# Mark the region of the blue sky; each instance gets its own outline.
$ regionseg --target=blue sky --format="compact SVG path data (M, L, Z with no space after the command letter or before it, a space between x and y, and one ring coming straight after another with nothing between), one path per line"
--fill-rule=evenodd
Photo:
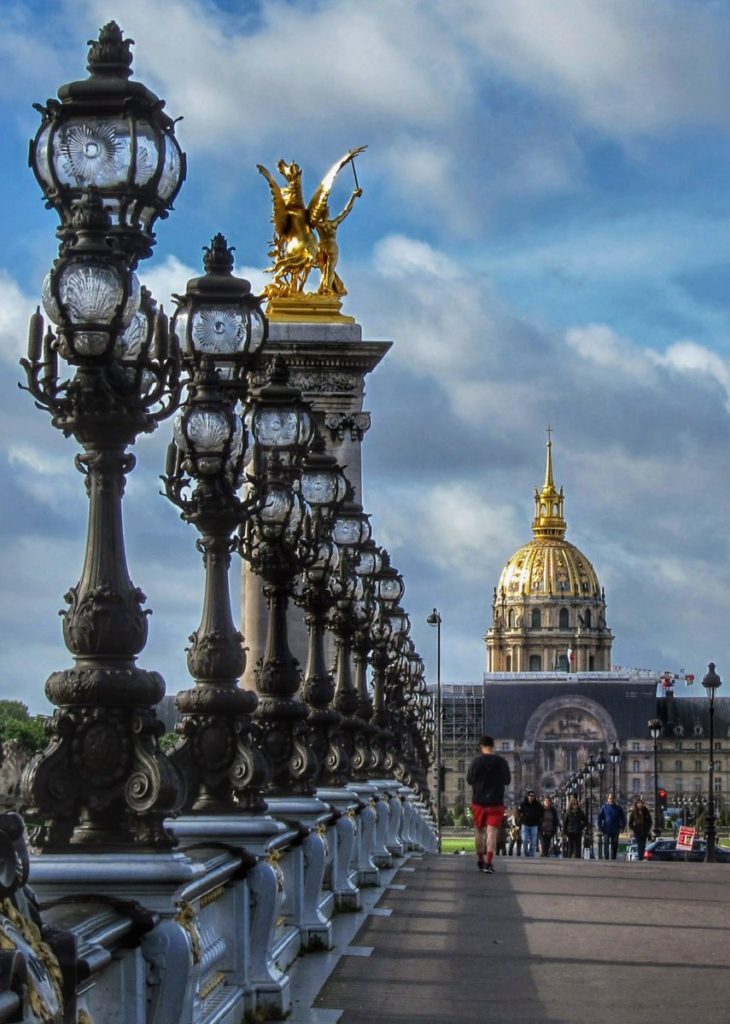
M28 319L56 250L55 215L45 210L26 156L39 119L31 104L53 96L61 83L85 76L86 44L111 17L135 40L134 74L166 100L188 158L189 177L141 275L161 302L199 271L201 249L219 229L235 244L239 270L260 288L270 230L269 192L254 167L283 157L301 162L310 189L341 152L367 143L357 169L365 194L340 233L347 308L369 338L394 340L392 351L368 382L366 403L374 423L364 442L365 498L377 535L405 576L416 642L434 674L435 635L423 621L435 604L443 616L443 679L476 682L487 666L484 645L493 588L506 558L530 538L533 487L543 481L545 426L553 424L556 481L565 487L569 538L592 560L606 590L617 665L703 673L710 658L723 670L730 587L727 510L730 499L730 191L730 7L705 0L397 0L237 3L208 0L6 3L0 8L3 234L0 256L0 562L3 568L4 665L0 692L43 710L42 681L68 662L57 613L82 564L86 508L81 477L73 470L74 443L61 439L17 384ZM139 442L125 505L130 573L154 612L142 665L162 671L171 693L188 685L183 648L199 620L202 575L193 536L157 491L170 426Z

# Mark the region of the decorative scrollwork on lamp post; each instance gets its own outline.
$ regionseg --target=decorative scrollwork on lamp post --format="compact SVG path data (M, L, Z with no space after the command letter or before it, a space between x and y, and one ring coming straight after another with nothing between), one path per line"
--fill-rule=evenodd
M33 760L24 774L24 798L40 823L33 841L46 850L70 843L107 849L138 845L165 847L175 842L162 822L180 803L182 782L173 765L161 754L157 741L164 728L153 710L165 692L161 675L138 668L135 660L146 644L148 611L142 610L145 594L130 581L124 546L122 506L125 478L136 460L127 450L139 433L151 431L176 408L179 397L179 354L163 313L140 287L134 272L138 259L152 252L154 219L166 214L183 181L185 163L163 103L141 84L128 81L132 54L117 25L109 23L89 52L90 79L61 87L58 101L39 108L44 119L31 149L31 164L49 205L60 213L60 251L43 287L43 307L56 329L46 330L39 310L31 319L27 360L23 360L28 390L65 436L73 436L84 450L75 463L84 475L89 502L86 554L79 583L68 591L62 633L76 665L48 677L46 695L57 708L49 724L50 746ZM59 357L76 371L70 380L59 374Z
M267 765L252 741L252 714L257 704L256 694L237 685L246 663L243 639L232 620L229 585L230 555L237 545L233 535L250 513L253 499L242 500L237 496L243 482L247 437L236 404L246 396L246 374L256 360L266 337L267 323L247 281L233 276L233 251L220 233L205 251L205 275L190 281L184 296L180 297L172 326L182 342L184 364L192 373L186 403L175 420L175 440L170 444L164 481L166 496L181 509L181 517L199 530L198 548L203 555L206 584L200 627L190 637L187 661L196 686L177 695L182 741L169 755L185 776L187 785L186 811L220 814L242 809L258 812L266 807L260 792L267 779Z

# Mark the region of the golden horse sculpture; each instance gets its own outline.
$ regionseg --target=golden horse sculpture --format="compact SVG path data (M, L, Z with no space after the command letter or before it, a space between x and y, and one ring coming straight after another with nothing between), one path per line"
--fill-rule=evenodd
M363 194L355 178L356 187L342 211L337 217L331 217L329 209L329 197L337 175L347 163L352 162L354 171L354 158L368 147L363 146L350 151L332 165L305 207L302 189L302 170L298 164L279 161L276 167L287 183L282 188L265 166L257 165L258 171L267 179L273 199L273 221L275 234L269 254L274 262L265 272L273 274L273 280L263 291L269 298L301 296L312 270L317 267L321 273L318 295L338 298L346 294L345 286L335 269L339 258L339 249L336 238L337 229L351 211L357 198Z

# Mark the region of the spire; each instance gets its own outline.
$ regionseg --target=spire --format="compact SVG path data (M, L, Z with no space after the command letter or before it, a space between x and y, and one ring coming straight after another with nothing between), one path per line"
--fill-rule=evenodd
M563 489L557 490L554 483L552 452L552 427L548 426L547 430L548 438L547 442L545 479L542 490L535 489L535 516L532 526L534 537L549 537L562 539L565 535L567 527L563 514L564 498Z
M548 426L547 431L548 437L547 446L546 467L545 480L543 488L543 493L555 493L553 473L552 452L552 441L551 439L552 427Z

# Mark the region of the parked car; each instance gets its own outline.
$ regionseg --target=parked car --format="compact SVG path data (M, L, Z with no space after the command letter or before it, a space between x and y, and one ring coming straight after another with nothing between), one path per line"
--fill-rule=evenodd
M707 842L703 839L694 839L691 852L677 848L676 838L661 838L648 844L645 851L645 860L677 861L705 861ZM730 850L716 846L716 862L730 862Z

